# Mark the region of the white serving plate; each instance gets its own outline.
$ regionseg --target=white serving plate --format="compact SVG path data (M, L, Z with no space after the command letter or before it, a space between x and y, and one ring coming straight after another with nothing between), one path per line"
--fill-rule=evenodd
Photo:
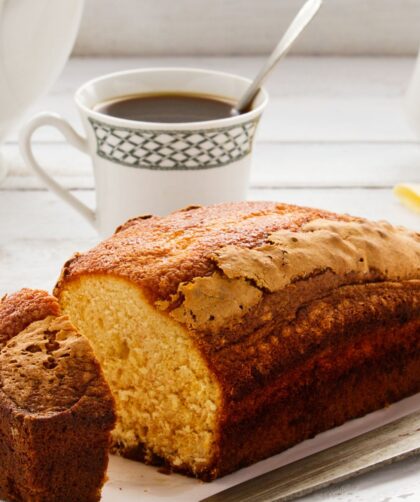
M307 440L284 452L210 483L206 483L176 474L166 475L158 472L157 468L111 455L109 470L109 480L104 487L103 492L102 502L138 502L141 498L141 502L148 502L169 500L173 502L195 502L242 482L320 451L367 432L398 419L413 412L420 410L420 393L360 418L349 421L343 425L320 434L313 439Z

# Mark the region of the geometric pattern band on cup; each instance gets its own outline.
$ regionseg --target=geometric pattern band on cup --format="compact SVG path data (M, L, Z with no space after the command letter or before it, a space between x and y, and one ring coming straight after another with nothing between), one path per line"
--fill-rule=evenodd
M97 153L100 157L125 166L158 170L194 170L220 167L241 159L251 152L253 140L258 122L258 117L245 123L228 127L192 131L188 130L142 130L108 125L89 117L97 142Z

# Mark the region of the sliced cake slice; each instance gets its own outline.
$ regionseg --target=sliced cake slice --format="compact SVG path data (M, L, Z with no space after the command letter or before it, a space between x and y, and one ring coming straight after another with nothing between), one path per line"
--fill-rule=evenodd
M3 298L0 303L0 499L11 501L54 502L87 502L99 500L107 469L110 434L115 422L114 402L99 365L87 340L78 333L67 317L62 315L57 300L43 291L24 289L17 293Z

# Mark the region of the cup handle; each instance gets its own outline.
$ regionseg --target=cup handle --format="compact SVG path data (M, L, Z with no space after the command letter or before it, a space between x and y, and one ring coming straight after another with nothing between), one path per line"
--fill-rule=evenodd
M72 207L78 212L92 225L96 228L96 217L95 212L59 184L49 175L44 170L38 163L33 154L31 141L33 133L40 127L45 126L52 126L59 130L66 140L73 146L84 153L88 153L87 140L78 134L69 123L57 114L53 113L41 113L28 121L21 131L19 139L20 150L26 164L41 178L48 188Z

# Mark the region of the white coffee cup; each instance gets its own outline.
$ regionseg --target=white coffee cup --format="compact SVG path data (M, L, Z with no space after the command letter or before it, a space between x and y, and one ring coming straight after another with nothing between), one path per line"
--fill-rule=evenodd
M235 102L251 82L246 78L222 72L182 68L162 68L126 71L110 74L87 82L76 91L75 100L83 121L86 137L80 136L67 121L56 114L43 113L31 119L21 131L20 148L25 161L42 179L48 187L80 213L104 236L110 235L119 224L132 217L147 213L164 214L192 204L208 204L245 199L248 187L253 140L259 119L268 99L267 93L262 89L248 113L216 120L184 123L163 123L126 120L95 111L95 106L109 100L130 95L171 92L191 93L226 98ZM31 138L36 129L46 125L56 127L71 145L91 156L93 162L97 207L95 212L62 187L43 170L34 157L31 146Z

